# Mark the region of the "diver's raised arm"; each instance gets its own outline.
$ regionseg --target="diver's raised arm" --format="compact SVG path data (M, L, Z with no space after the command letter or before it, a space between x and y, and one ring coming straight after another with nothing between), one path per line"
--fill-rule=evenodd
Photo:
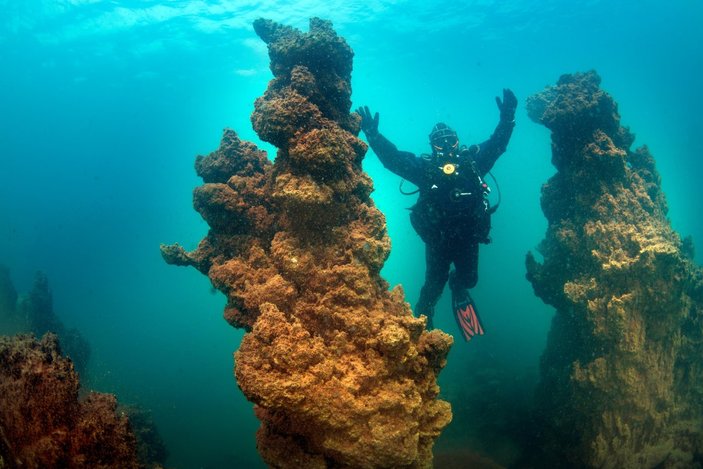
M515 117L515 113L517 106L517 99L514 93L509 89L505 88L503 91L503 101L497 96L495 97L496 103L500 111L500 121L513 122L514 124Z
M496 97L496 103L500 112L500 118L499 122L490 138L479 146L480 149L475 159L479 171L483 176L492 168L499 156L505 152L515 124L515 113L517 106L517 99L515 95L511 90L507 88L503 90L503 99Z
M379 118L379 114L377 111L373 117L372 116L368 106L362 106L356 111L361 117L361 124L360 122L361 130L363 131L367 138L373 137L378 134Z
M379 119L378 111L373 117L367 105L356 110L361 117L361 129L364 133L371 148L385 167L396 174L406 179L411 182L416 183L421 177L422 171L421 160L412 153L398 150L396 146L385 137L378 131Z

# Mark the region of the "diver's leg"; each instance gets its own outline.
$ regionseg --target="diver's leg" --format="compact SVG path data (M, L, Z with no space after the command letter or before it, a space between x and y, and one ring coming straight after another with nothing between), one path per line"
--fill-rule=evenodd
M424 315L428 317L428 321L427 326L428 330L433 329L433 322L434 308L441 295L447 281L451 258L440 243L428 243L426 246L426 269L425 282L421 290L419 299L415 309L417 316Z
M471 243L456 251L453 260L455 268L449 280L452 297L452 306L457 323L466 341L468 341L476 335L483 335L484 331L477 310L468 290L477 284L478 276L478 251L479 247L477 243Z
M458 248L454 250L453 261L455 268L450 279L450 288L454 291L458 291L470 289L475 287L478 281L479 244L475 243L457 243Z

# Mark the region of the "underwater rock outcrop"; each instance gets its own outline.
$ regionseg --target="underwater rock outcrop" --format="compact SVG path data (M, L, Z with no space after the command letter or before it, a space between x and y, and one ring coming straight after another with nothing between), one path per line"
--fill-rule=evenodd
M139 462L144 467L156 469L162 468L168 458L169 452L153 419L151 411L145 409L135 405L118 405L117 412L123 414L128 418L131 430L135 436L136 440L136 451Z
M56 334L47 334L39 341L28 335L9 337L0 336L0 467L53 468L59 467L82 468L144 468L137 459L136 441L126 416L116 411L117 402L113 394L91 393L79 399L79 381L71 361L61 355Z
M264 19L254 22L255 32L267 43L274 77L263 96L256 101L251 123L261 139L279 147L274 164L251 143L241 141L233 131L225 130L219 150L196 160L196 170L206 183L194 190L194 205L211 228L196 250L188 253L179 245L161 246L167 263L194 266L210 278L214 286L228 296L224 316L231 325L248 330L235 357L236 380L262 422L257 435L258 450L271 467L431 467L433 442L451 419L450 404L438 399L437 375L444 365L453 338L439 331L426 332L424 319L414 318L400 286L390 289L379 273L391 249L384 218L371 201L372 183L360 166L367 147L358 137L359 117L351 112L351 76L353 52L327 21L312 18L308 34Z
M653 158L646 147L630 150L634 137L621 123L614 99L599 87L601 78L594 72L563 75L555 85L527 100L529 117L552 131L552 161L558 172L543 186L541 204L549 224L546 235L538 250L544 258L539 263L531 253L527 257L527 276L538 296L557 309L542 360L538 404L544 427L536 467L699 467L703 450L703 284L701 270L686 253L691 252L672 229L667 218L667 206Z
M67 328L56 314L53 307L53 300L47 276L41 272L37 272L32 289L29 293L20 297L17 306L18 315L24 318L30 330L35 336L40 337L49 332L55 333L59 338L62 350L72 361L79 374L83 374L86 370L89 360L91 351L89 343L76 328Z
M29 293L18 296L10 277L9 271L6 267L0 266L0 333L11 334L11 333L30 332L39 338L48 332L57 334L62 344L61 350L71 359L77 371L82 375L86 370L91 351L89 343L77 329L66 327L54 311L52 297L47 276L41 272L37 272L33 286Z

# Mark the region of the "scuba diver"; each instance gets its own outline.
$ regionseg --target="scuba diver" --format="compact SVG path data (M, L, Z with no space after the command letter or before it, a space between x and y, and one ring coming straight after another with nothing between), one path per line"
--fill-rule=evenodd
M489 243L490 217L497 207L489 205L488 196L490 189L483 179L506 148L515 125L514 118L518 100L510 89L503 89L503 99L495 97L500 113L500 121L490 138L481 144L468 147L459 144L457 133L447 125L440 122L433 127L429 137L433 154L416 157L413 153L401 151L378 131L379 114L372 115L367 105L356 110L361 117L361 127L370 146L387 169L417 186L419 194L417 202L411 209L410 219L413 227L426 245L426 277L415 309L417 316L426 315L428 330L433 328L434 309L448 280L452 295L452 308L461 331L467 342L477 335L483 335L484 331L469 290L477 284L479 243ZM452 262L455 269L449 274Z

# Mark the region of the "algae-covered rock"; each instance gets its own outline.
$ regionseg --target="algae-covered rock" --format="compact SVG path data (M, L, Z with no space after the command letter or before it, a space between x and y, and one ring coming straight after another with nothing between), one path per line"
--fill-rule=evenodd
M449 403L438 399L437 375L445 365L452 338L440 331L425 332L423 319L414 318L400 288L390 289L379 273L391 249L384 218L371 199L372 183L360 166L367 147L358 137L359 116L351 111L351 76L353 51L326 20L312 19L308 33L261 19L254 24L257 34L267 43L274 77L264 95L256 101L251 121L260 138L279 147L274 164L264 161L259 150L227 130L219 150L198 160L197 167L206 184L195 190L195 206L212 228L194 252L187 252L178 245L162 246L163 257L172 264L196 266L228 299L224 316L231 325L248 330L235 357L237 382L262 422L256 442L263 459L273 467L431 467L433 442L452 418Z
M703 451L703 337L701 272L688 255L680 238L672 229L654 160L646 147L631 151L632 134L621 125L615 100L599 87L600 79L595 72L561 76L557 84L527 100L529 117L552 130L552 160L558 171L542 188L542 207L549 223L547 233L538 249L544 260L539 263L531 253L527 258L527 275L537 295L557 309L542 364L538 403L544 430L536 443L535 459L547 467L693 467Z
M26 334L10 337L0 336L0 467L56 468L60 467L81 468L136 468L144 467L137 458L137 442L125 415L117 411L117 402L114 395L91 392L79 399L79 381L71 360L62 356L56 334L46 334L40 341Z

